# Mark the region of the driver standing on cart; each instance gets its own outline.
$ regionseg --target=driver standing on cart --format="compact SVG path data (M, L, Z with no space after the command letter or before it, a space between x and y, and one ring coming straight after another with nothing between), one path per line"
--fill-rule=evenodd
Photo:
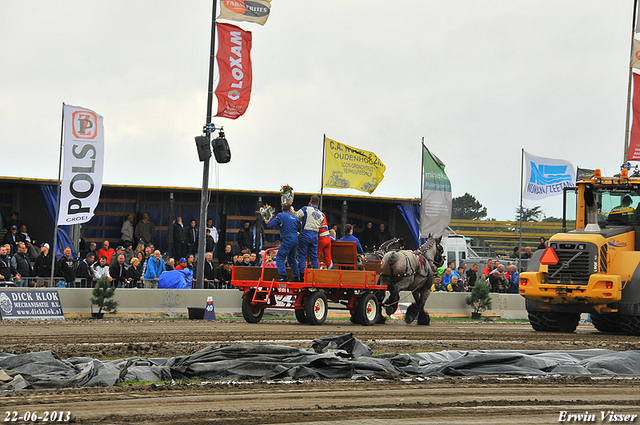
M276 281L283 282L288 281L285 258L292 269L293 277L293 281L300 281L296 255L298 244L298 234L299 220L290 210L290 204L284 204L282 207L282 212L276 215L275 219L264 221L268 228L278 228L281 242L276 258L276 265L281 278Z

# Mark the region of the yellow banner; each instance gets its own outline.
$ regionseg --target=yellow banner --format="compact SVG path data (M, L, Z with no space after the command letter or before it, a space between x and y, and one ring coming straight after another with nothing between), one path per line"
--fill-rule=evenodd
M374 153L346 145L325 137L325 154L324 187L343 188L353 188L365 192L372 193L383 179L386 167L382 162Z
M257 23L261 25L265 24L269 16L271 8L271 0L220 0L220 14L217 18L238 21L244 21Z

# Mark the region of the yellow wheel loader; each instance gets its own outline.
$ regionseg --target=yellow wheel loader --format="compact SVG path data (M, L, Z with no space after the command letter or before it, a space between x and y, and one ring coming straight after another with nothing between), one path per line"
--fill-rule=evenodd
M577 328L582 313L589 313L595 328L602 332L622 333L632 335L640 335L640 250L640 197L640 177L630 176L625 168L618 177L602 177L599 169L595 171L593 177L578 180L575 188L564 188L563 232L552 235L547 250L538 250L530 261L528 271L520 274L520 294L525 297L529 320L535 331L572 332ZM575 230L566 231L567 217L571 218L575 207Z

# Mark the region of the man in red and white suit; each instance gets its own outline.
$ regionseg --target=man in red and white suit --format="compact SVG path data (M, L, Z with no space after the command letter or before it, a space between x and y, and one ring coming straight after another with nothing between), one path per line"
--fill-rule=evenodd
M328 269L332 268L333 266L331 254L331 239L326 218L326 216L324 216L322 223L318 231L318 258L321 254L324 255L324 263Z

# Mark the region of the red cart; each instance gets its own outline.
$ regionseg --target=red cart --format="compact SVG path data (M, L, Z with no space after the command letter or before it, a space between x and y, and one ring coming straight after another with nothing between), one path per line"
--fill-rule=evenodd
M277 268L255 267L233 267L231 284L243 291L242 302L242 311L244 319L250 323L258 323L262 318L265 308L293 309L297 320L301 323L320 325L324 323L329 308L350 311L352 322L370 326L381 320L381 303L384 299L387 287L383 285L377 285L379 273L379 264L369 264L358 266L355 254L353 264L345 263L344 258L340 259L341 269L307 269L302 282L276 282L280 277ZM332 254L344 249L344 243L340 243L336 249L332 248ZM289 279L293 277L290 269L288 269ZM329 302L334 303L330 307ZM355 253L355 243L353 249Z

